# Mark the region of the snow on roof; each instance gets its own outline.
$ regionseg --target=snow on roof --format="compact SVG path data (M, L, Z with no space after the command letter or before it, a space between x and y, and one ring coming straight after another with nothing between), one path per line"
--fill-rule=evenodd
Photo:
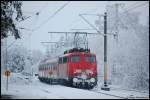
M42 64L51 63L59 61L58 60L58 58L47 58L43 60L39 63Z
M58 58L51 58L53 59L49 59L44 63L51 63L59 61L58 60Z

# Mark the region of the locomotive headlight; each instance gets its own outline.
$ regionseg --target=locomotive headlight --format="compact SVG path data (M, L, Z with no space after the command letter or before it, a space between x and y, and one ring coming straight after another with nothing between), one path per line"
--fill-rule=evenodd
M77 70L73 73L81 73L81 70Z
M86 79L87 77L87 75L83 74L81 76L82 79Z
M91 78L90 80L91 82L95 82L96 81L95 78Z
M73 78L73 82L78 82L78 79L77 78Z
M86 74L87 73L93 74L93 71L89 70L86 70Z

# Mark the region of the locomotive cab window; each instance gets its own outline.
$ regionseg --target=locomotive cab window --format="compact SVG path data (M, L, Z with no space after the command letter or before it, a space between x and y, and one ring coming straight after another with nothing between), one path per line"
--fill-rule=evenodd
M63 63L67 63L68 62L68 58L67 57L63 57Z
M74 56L72 57L71 58L71 62L80 62L81 60L82 59L78 56Z
M89 57L91 56L88 57L88 56L85 58L86 62L90 62L91 63L95 62L95 57L93 56Z

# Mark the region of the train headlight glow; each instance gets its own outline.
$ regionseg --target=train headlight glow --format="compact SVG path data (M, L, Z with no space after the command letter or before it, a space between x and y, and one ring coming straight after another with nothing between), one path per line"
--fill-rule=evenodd
M81 70L77 70L73 73L81 73Z
M82 79L86 79L88 77L84 74L82 74L81 77Z
M86 70L86 74L87 73L93 74L93 71L89 70Z
M78 79L77 78L73 78L73 82L78 82Z
M90 80L91 82L95 82L95 78L91 78Z

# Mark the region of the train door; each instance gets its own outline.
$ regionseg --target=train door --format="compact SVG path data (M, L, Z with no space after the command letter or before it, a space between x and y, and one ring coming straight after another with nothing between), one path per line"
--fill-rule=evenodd
M68 79L68 77L67 73L68 71L67 72L68 69L68 57L63 57L63 77L64 79Z
M59 57L58 66L58 76L61 80L62 78L62 66L61 68L63 61L62 57Z

